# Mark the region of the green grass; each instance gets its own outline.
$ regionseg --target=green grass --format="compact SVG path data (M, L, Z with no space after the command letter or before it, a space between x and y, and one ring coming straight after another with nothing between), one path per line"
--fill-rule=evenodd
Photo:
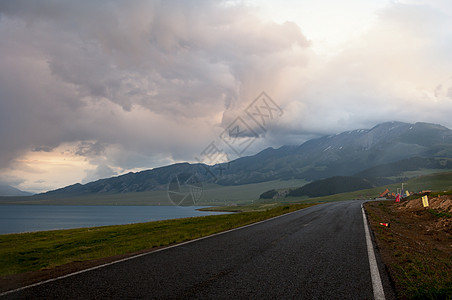
M410 178L411 179L416 177L434 174L446 172L450 172L450 170L438 169L425 169L421 168L421 169L413 171L406 171L397 176L389 177L387 178L392 179L396 179L402 177Z
M439 211L432 209L428 209L427 211L433 215L439 218L451 218L452 216L452 214L451 214L447 212Z
M256 201L255 203L251 204L240 205L224 206L210 207L199 209L202 211L209 211L230 212L248 212L265 211L269 209L272 209L279 206L287 204L288 203L273 202L265 201L259 202L261 201Z
M314 204L296 204L294 205L281 205L261 211L252 211L234 214L208 216L192 218L169 220L126 225L100 227L15 234L0 235L0 275L14 274L54 267L76 261L83 261L136 252L141 250L178 243L249 224L307 207Z
M409 252L402 251L398 253L402 262L394 267L399 271L400 276L397 280L399 285L404 287L400 292L402 298L407 299L451 299L452 293L452 283L450 279L450 275L451 264L450 260L439 259L431 255L427 256L423 256Z
M449 278L451 265L450 261L440 261L436 258L430 257L418 257L410 253L401 253L400 255L404 263L395 267L400 271L401 276L399 284L405 288L401 292L401 296L408 299L451 299L452 291L452 283Z
M438 191L443 191L452 190L452 172L442 172L428 175L420 176L407 181L408 185L405 186L405 188L411 191L433 190Z

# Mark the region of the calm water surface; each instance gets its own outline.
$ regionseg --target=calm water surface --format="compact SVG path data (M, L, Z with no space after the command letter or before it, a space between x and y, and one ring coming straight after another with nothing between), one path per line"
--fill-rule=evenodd
M126 224L161 220L220 214L222 212L208 212L196 211L203 206L184 207L174 206L64 206L42 205L6 205L0 207L0 234L60 229L66 229L98 226Z

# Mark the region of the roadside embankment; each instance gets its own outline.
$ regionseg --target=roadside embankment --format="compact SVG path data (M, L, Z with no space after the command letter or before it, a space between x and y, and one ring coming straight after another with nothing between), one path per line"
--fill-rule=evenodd
M407 200L397 203L393 201L387 201L369 202L365 204L370 223L376 238L379 251L393 281L400 299L452 299L452 195L439 195L433 198L428 199L429 207L424 207L421 198Z

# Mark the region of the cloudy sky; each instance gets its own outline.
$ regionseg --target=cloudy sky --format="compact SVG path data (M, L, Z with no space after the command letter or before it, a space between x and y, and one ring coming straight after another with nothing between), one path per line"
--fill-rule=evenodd
M396 120L409 122L426 121L452 127L452 3L447 0L400 0L208 1L80 1L46 0L34 1L9 0L0 2L0 181L27 191L42 192L78 182L84 183L97 179L184 161L205 161L213 148L225 151L230 159L252 154L269 146L277 147L286 144L299 144L311 137L360 128L370 128L381 122ZM248 130L248 134L236 135L242 148L230 149L225 133L238 128ZM251 113L249 108L261 107L261 116ZM258 98L264 91L269 98ZM261 123L265 111L266 123Z

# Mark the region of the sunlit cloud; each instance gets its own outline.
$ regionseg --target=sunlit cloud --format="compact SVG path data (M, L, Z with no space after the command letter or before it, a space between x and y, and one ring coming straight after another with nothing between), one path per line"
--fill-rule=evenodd
M86 159L85 157L76 154L70 149L74 146L68 144L64 144L50 151L33 151L19 157L12 161L9 168L5 168L0 179L5 182L10 183L10 178L24 178L15 186L33 192L39 192L43 190L65 185L69 182L79 182L81 177L85 176L85 171L93 168Z

